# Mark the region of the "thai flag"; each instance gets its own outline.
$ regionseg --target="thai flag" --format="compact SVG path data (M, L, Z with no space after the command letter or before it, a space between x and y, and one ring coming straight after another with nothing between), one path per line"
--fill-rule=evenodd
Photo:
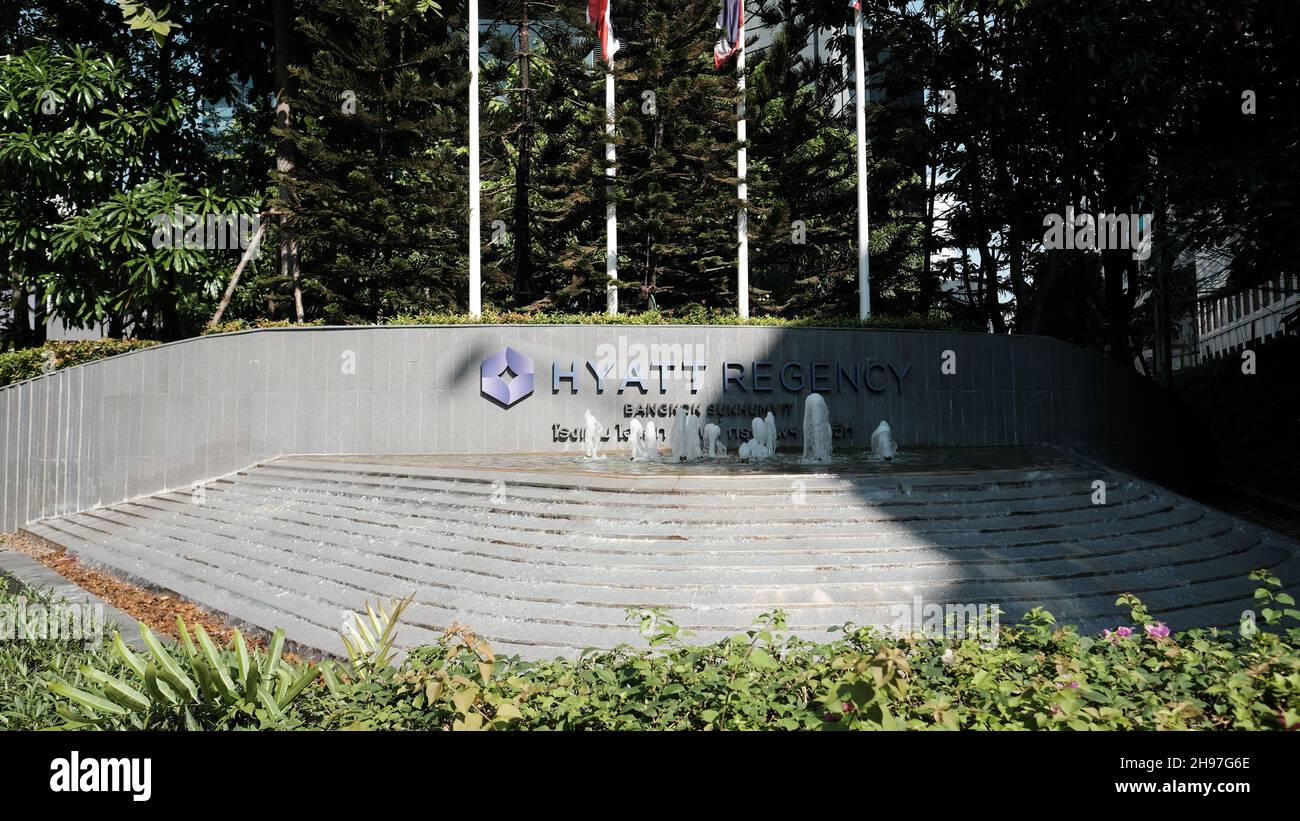
M720 12L717 21L717 26L722 29L722 35L715 46L714 53L715 68L720 68L740 47L743 34L744 18L744 0L722 0Z
M620 44L615 34L611 6L612 0L587 0L587 20L589 24L593 25L600 40L600 45L603 58L609 64L613 64L615 54L619 48Z
M860 0L850 0L849 5L850 8L856 11L860 10Z

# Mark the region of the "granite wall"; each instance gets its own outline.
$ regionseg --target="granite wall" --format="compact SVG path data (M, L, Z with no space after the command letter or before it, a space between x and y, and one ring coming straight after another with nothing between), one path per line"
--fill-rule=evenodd
M797 328L666 326L507 326L270 328L190 339L76 367L0 389L0 529L11 530L33 519L82 510L214 478L266 458L290 453L580 452L584 410L588 408L617 436L626 434L630 414L661 413L688 402L722 425L733 453L754 416L775 410L783 447L797 447L803 397L814 387L827 398L838 447L865 446L877 422L888 419L901 446L936 445L1060 444L1139 471L1157 472L1171 450L1169 396L1148 381L1092 353L1051 338L939 332ZM508 387L532 365L533 391ZM517 366L497 383L501 362Z

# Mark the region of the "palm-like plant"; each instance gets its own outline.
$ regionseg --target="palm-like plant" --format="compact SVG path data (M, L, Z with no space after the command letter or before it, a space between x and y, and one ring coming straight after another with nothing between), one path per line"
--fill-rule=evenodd
M387 607L378 600L374 606L367 602L365 615L358 613L354 615L354 624L345 626L340 635L347 652L354 679L364 680L376 672L390 667L396 655L395 645L398 621L402 613L413 601L415 593L400 599L394 599Z
M138 728L180 725L188 729L240 726L263 728L291 728L297 724L286 712L291 703L319 677L321 668L306 664L289 665L282 657L285 633L277 628L265 653L249 647L238 629L225 648L218 648L201 625L195 625L193 637L182 618L177 618L180 658L174 656L144 624L139 627L148 655L135 654L115 632L113 650L135 677L131 682L90 666L80 668L85 683L79 687L57 678L51 681L48 688L76 705L59 704L58 711L69 727Z

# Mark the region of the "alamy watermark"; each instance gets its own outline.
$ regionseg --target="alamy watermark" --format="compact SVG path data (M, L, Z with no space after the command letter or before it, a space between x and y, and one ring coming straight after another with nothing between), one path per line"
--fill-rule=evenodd
M239 213L217 214L213 213L203 214L189 213L178 207L170 214L157 214L149 219L154 229L152 241L154 249L169 248L182 248L190 250L248 250L260 225L260 215ZM260 247L254 255L260 255Z
M975 639L986 649L996 648L999 638L1001 609L995 604L925 602L919 595L910 602L891 605L891 620L890 628L897 637L920 636L931 639L957 641L970 638Z
M24 596L18 596L15 602L0 604L0 641L66 641L99 642L104 638L104 605L91 603L73 604L61 600L48 605L39 602L33 602Z
M696 342L650 343L630 343L626 336L620 334L613 343L608 342L597 344L594 364L598 370L596 375L602 380L607 377L634 373L646 379L656 374L664 381L689 380L698 387L699 374L697 368L685 367L686 363L692 365L707 362L707 348L705 344Z
M1131 251L1135 259L1146 260L1151 254L1154 225L1152 214L1131 214L1078 212L1072 206L1065 208L1065 216L1051 212L1044 217L1043 224L1047 229L1043 237L1043 245L1050 250L1126 250Z

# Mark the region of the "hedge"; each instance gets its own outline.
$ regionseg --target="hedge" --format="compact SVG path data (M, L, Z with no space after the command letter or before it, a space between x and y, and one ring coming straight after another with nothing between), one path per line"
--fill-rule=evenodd
M486 310L477 318L464 313L446 312L426 312L385 317L379 324L390 325L467 325L490 324L554 325L687 325L904 329L954 331L981 331L981 327L948 316L912 314L900 316L873 316L865 320L846 316L825 316L789 318L766 316L743 319L732 313L700 309L678 314L668 314L655 311L613 315L605 313L574 313L522 312ZM232 320L206 329L205 334L230 332L261 328L294 327L295 323L281 320ZM317 326L323 323L317 320L303 324Z
M50 342L38 347L0 353L0 387L57 370L156 345L156 341L127 339L107 339Z
M529 662L495 655L488 643L460 626L395 662L383 651L369 656L350 645L347 662L322 661L313 668L280 660L283 636L278 630L266 652L245 646L238 635L222 650L198 631L169 650L144 631L154 659L108 643L10 642L0 644L0 725L15 728L62 726L156 729L310 728L627 730L1043 729L1300 729L1300 615L1271 572L1256 571L1258 622L1246 621L1237 632L1206 628L1173 633L1130 594L1116 601L1129 612L1103 634L1084 634L1038 609L989 638L897 637L847 625L824 643L785 637L782 613L765 614L745 633L713 644L697 644L661 613L629 613L652 646L588 652L578 659ZM400 618L386 622L379 636L393 635Z

